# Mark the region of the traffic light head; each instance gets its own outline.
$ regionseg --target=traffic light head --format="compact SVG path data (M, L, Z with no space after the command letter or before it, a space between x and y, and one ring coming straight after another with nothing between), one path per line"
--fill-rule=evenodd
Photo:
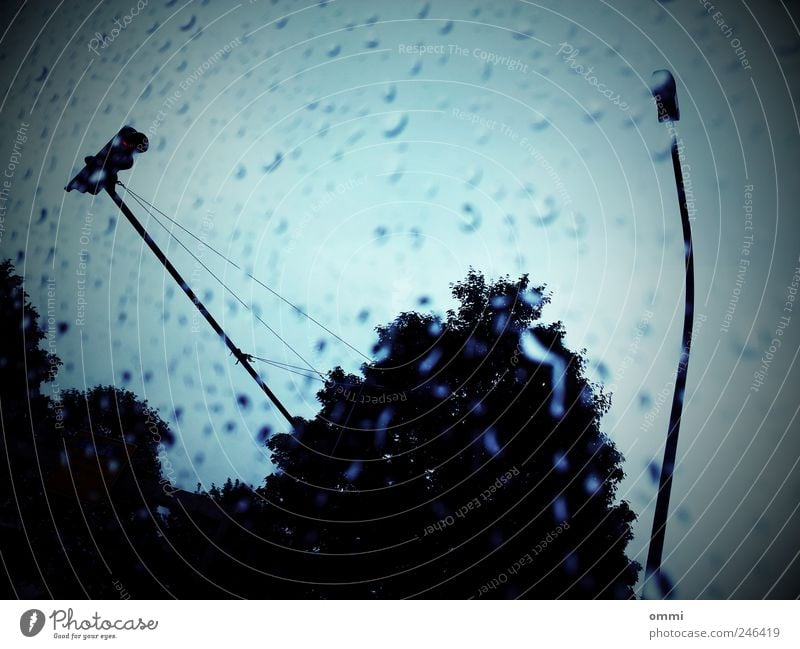
M128 169L132 167L134 162L133 155L147 151L149 144L148 138L142 133L137 131L131 127L125 125L110 142L110 149L105 163L106 167L115 171Z
M133 166L135 155L147 151L149 144L148 138L144 134L129 126L125 126L94 156L85 157L85 165L65 188L68 192L74 190L95 195L107 187L113 187L117 180L117 172L129 169Z

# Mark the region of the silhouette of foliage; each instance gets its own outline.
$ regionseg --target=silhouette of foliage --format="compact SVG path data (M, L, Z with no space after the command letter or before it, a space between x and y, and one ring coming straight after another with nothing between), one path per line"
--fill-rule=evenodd
M41 349L40 345L46 334L38 325L39 314L36 308L31 305L23 288L23 279L14 273L14 267L8 259L0 263L0 302L3 310L0 319L0 338L3 342L0 348L0 398L2 402L4 417L23 418L27 423L28 398L38 399L41 386L50 376L52 369L57 368L60 362L55 356Z
M268 442L276 469L260 491L281 544L303 552L282 564L284 577L313 582L297 589L305 597L405 597L415 595L442 597L631 597L639 565L624 556L634 515L626 502L615 503L615 488L623 476L621 455L599 429L600 418L609 408L608 398L584 377L585 359L564 347L564 327L537 323L549 298L524 275L517 283L506 278L491 284L474 270L452 290L460 305L442 320L432 315L404 312L388 326L378 328L377 361L362 367L360 377L335 369L318 397L323 407L313 420L300 423L292 434L276 434ZM552 362L537 360L521 341L532 334ZM554 376L554 366L563 368L562 376Z
M173 441L173 435L157 413L131 393L111 387L95 387L85 393L75 390L57 391L52 398L43 393L43 382L54 380L59 358L39 348L46 336L40 328L38 311L30 305L19 278L8 261L0 265L0 331L4 337L0 389L3 428L0 469L0 553L7 578L4 589L10 597L118 597L119 591L113 582L124 583L128 595L156 594L153 570L169 566L159 528L164 524L158 509L163 492L159 456Z
M92 455L100 454L106 469L113 469L114 477L113 491L117 494L123 491L132 498L147 498L163 488L160 458L174 442L174 435L156 411L140 400L133 393L110 386L97 386L84 393L77 390L67 390L62 393L63 438L68 442L83 443L85 453Z
M550 296L526 276L489 283L475 270L451 289L457 305L442 317L408 311L378 330L375 359L354 375L335 367L319 394L319 414L267 439L275 469L257 490L235 479L191 493L177 489L165 474L165 452L175 438L156 411L129 392L110 386L61 392L56 400L42 395L40 388L60 360L39 348L44 338L35 312L9 264L0 265L0 328L10 342L2 361L3 449L10 461L0 470L0 550L11 596L40 597L272 597L342 598L452 597L629 598L640 566L624 555L635 516L626 502L616 502L615 490L623 476L621 456L599 427L610 402L600 387L585 379L585 358L565 348L562 323L539 323ZM20 399L29 409L9 406L11 399Z

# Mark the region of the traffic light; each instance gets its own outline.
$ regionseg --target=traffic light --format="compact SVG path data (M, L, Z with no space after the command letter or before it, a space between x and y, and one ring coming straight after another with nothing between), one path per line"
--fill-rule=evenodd
M89 156L84 159L85 165L64 189L68 192L74 190L95 195L107 187L112 187L116 184L118 171L130 169L133 165L135 155L146 151L149 145L148 138L142 133L129 126L125 126L94 156Z

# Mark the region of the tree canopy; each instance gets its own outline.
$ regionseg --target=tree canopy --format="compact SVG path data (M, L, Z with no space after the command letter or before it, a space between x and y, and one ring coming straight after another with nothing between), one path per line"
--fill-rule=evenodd
M285 577L316 581L300 591L309 596L407 597L416 595L444 597L630 597L639 565L624 556L634 516L626 502L615 502L615 489L623 476L622 457L600 429L600 420L610 404L606 395L584 377L585 358L566 349L562 324L540 324L542 309L550 301L543 286L532 286L527 276L490 283L474 270L451 290L459 305L443 318L408 311L378 330L375 362L362 366L360 376L335 369L318 395L321 410L313 420L300 423L294 432L272 436L268 443L276 470L258 491L283 545L303 552L285 565Z
M172 432L156 411L128 391L111 386L97 386L86 391L45 389L47 382L54 382L61 362L56 355L40 349L56 331L50 326L46 334L39 323L39 312L30 303L22 283L9 262L0 263L0 331L4 337L0 362L0 411L2 415L0 478L0 552L4 569L3 592L9 597L118 597L114 580L139 596L165 596L169 577L162 574L172 559L160 531L164 523L158 508L164 486L159 455L175 441Z
M13 470L2 473L1 520L10 531L0 544L11 592L19 596L116 597L119 582L136 597L379 598L434 597L631 598L639 566L625 555L635 517L628 504L615 498L624 460L599 427L610 401L602 388L587 381L585 357L566 348L564 326L540 322L549 298L544 287L531 284L527 276L490 282L476 270L451 287L456 306L442 316L406 311L378 330L373 360L354 374L334 367L318 395L319 413L265 439L275 468L257 488L231 480L205 491L180 492L166 479L162 460L174 437L155 411L131 393L111 386L63 391L57 407L38 390L58 360L42 350L38 317L8 263L0 267L1 328L12 343L4 352L2 386L17 384L27 368L32 420L19 408L4 419L4 440ZM5 415L10 396L3 387L0 404Z

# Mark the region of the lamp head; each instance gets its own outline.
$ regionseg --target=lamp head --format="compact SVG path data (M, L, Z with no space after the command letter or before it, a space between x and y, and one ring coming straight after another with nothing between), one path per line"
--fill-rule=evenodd
M669 121L678 121L680 118L680 113L677 95L675 79L669 70L664 69L653 72L652 78L651 91L655 100L658 113L658 118L660 122Z

